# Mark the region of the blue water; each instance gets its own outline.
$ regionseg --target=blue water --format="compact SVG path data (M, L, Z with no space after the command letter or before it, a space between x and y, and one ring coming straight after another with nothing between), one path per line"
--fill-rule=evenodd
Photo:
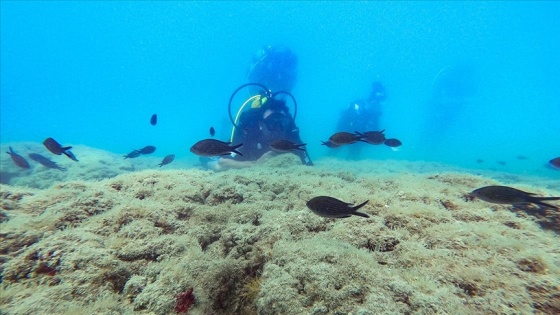
M235 88L244 83L253 52L264 45L281 44L289 46L299 57L298 83L293 93L299 104L297 122L312 158L317 159L329 153L320 143L333 133L341 110L354 99L367 96L373 78L380 77L387 89L388 97L384 105L381 123L388 136L399 138L405 144L396 152L384 146L367 147L362 158L440 161L466 167L502 169L513 172L558 176L560 172L545 167L547 161L560 155L560 84L557 77L560 72L560 2L283 2L69 2L65 1L39 2L1 1L1 100L0 133L2 142L30 141L41 142L47 137L53 137L63 144L82 144L123 154L152 143L158 147L156 154L175 153L178 157L190 155L189 148L195 141L208 137L208 127L214 126L220 139L228 139L231 128L227 114L227 101ZM474 92L458 106L434 102L437 77L442 69L467 69L455 75L457 84L473 85ZM151 126L148 121L153 113L159 114L158 126ZM507 166L499 166L496 161L505 161ZM527 156L528 160L518 160L519 155Z

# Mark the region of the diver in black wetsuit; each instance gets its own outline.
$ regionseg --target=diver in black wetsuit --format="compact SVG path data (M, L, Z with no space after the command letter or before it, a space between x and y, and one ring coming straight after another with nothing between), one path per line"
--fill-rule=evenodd
M251 83L243 85L232 94L229 106L230 118L234 126L234 130L230 141L236 144L243 144L238 150L242 155L237 154L224 157L207 165L211 168L217 170L248 167L269 157L271 151L270 144L277 140L287 140L301 145L299 130L294 121L296 113L292 116L286 103L286 99L292 99L296 112L298 108L294 98L289 91L294 87L296 79L297 58L289 49L283 46L266 46L255 54L247 76ZM231 114L231 103L236 93L245 87L249 90L250 96L241 107L235 120ZM314 165L305 150L296 150L292 153L297 155L304 165ZM249 109L243 109L250 104Z
M257 160L265 153L271 150L269 145L273 142L280 139L287 140L298 144L302 143L299 133L299 129L296 125L290 113L285 101L271 98L258 108L253 108L241 114L238 124L239 128L236 128L233 139L238 143L243 143L243 146L238 149L244 156L235 155L234 159L241 161L251 160L253 161ZM313 165L306 151L297 150L293 153L299 156L303 164Z

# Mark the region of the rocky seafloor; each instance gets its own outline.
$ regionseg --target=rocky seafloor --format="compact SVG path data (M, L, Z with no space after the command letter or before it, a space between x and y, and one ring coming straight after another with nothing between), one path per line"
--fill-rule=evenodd
M560 309L560 216L557 210L530 205L516 206L493 204L470 198L468 192L483 186L501 184L547 196L560 195L560 184L555 180L476 175L430 163L393 161L344 162L328 159L318 161L315 167L302 166L290 155L282 155L254 168L216 173L200 169L125 169L126 174L114 175L111 167L120 167L121 159L105 160L106 177L87 172L91 178L65 178L31 188L22 181L37 182L58 170L41 170L36 180L10 178L10 185L0 185L0 257L1 269L0 314L171 314L179 312L176 296L191 289L194 302L181 310L189 314L558 314ZM360 211L371 215L368 219L356 216L342 219L328 219L315 215L306 206L306 201L318 195L328 195L355 204L370 200Z

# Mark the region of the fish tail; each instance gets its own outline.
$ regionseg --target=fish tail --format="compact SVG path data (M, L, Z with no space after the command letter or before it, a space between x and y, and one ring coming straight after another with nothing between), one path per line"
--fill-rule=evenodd
M68 146L66 147L62 147L61 150L65 151L73 148L71 147L73 146Z
M542 206L551 208L559 210L557 209L560 209L556 206L543 202L541 201L546 200L560 200L560 197L532 197L529 199L531 203L534 203Z
M72 160L78 162L78 161L73 155L68 153L65 151L61 152Z
M306 149L302 147L307 145L305 144L307 143L302 143L304 144L299 144L297 145L297 149L304 151L306 151Z
M12 155L14 152L11 146L9 148L10 151L5 153L8 153L6 154Z
M354 212L351 214L358 216L364 217L365 218L369 218L369 215L368 215L364 213L358 212Z
M354 211L358 211L357 210L362 207L370 201L368 200L366 200L366 201L358 205L352 207L353 212Z
M366 200L366 201L356 206L352 207L353 212L351 213L354 215L360 216L362 217L369 218L369 215L365 214L366 213L357 212L357 210L364 206L364 205L368 203L369 200Z
M243 156L243 154L236 150L238 148L242 146L243 145L242 143L237 145L236 145L231 148L231 152L233 152L240 155L241 156Z

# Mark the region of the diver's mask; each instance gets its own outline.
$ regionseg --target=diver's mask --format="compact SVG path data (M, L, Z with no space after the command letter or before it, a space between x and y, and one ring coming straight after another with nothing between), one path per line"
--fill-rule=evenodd
M288 130L290 126L291 119L285 114L281 112L273 112L264 118L264 124L268 131L278 133L288 131Z

